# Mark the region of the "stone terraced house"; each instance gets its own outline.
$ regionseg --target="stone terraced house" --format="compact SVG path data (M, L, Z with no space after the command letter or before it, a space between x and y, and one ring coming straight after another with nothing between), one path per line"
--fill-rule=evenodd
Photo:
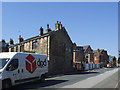
M49 66L48 68L49 74L58 74L68 72L73 70L73 45L71 40L65 28L65 27L62 26L61 22L59 22L57 21L55 25L55 30L51 30L49 27L49 24L47 24L47 26L46 33L43 33L43 28L41 27L39 31L39 35L38 35L34 37L29 38L25 40L21 37L21 34L19 37L19 43L15 44L14 45L9 47L9 52L29 52L41 54L45 54L47 56L48 60L48 66Z

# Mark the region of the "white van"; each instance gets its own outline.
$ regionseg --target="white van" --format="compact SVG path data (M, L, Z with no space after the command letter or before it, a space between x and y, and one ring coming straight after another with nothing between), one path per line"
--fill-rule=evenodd
M45 79L45 77L48 71L48 63L46 55L35 54L27 53L23 53L11 52L7 52L5 53L0 53L0 80L2 80L2 87L4 88L8 88L15 85L23 83L32 81L40 79L43 82Z

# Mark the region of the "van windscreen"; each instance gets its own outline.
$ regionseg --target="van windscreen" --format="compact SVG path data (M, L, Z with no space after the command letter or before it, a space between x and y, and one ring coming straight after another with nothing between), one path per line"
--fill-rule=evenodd
M0 69L2 69L6 64L9 60L9 58L0 58Z

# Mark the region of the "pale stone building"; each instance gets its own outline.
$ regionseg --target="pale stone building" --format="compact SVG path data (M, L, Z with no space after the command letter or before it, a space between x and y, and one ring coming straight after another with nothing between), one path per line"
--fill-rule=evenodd
M46 33L43 33L43 28L41 27L39 31L39 35L30 38L25 40L20 36L19 37L19 43L9 47L9 52L27 52L43 54L47 55L48 60L49 64L49 73L51 74L55 74L68 72L73 70L72 63L73 65L73 45L71 40L66 30L62 25L60 21L59 23L58 20L55 25L55 30L52 31L49 27L48 23L47 26Z

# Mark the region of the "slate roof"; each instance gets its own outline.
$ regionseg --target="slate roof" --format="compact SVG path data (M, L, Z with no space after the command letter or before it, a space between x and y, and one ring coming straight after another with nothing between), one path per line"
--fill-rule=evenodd
M94 55L101 55L102 51L106 51L103 49L99 49L99 53L98 50L95 50L93 51Z
M95 50L93 51L94 55L100 55L102 53L98 52L96 51L98 50Z
M86 45L88 46L82 46L84 51L85 53L87 49L90 45Z
M20 45L21 44L32 40L36 40L35 39L44 37L49 36L56 32L59 32L61 30L53 30L47 33L42 34L44 35L38 35L24 40L23 42L14 44L13 46ZM70 41L72 42L65 28L63 26L63 28L62 32L64 29ZM12 46L8 46L11 47L12 47Z

